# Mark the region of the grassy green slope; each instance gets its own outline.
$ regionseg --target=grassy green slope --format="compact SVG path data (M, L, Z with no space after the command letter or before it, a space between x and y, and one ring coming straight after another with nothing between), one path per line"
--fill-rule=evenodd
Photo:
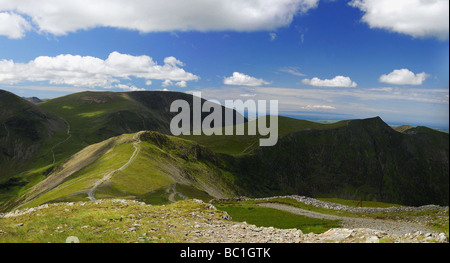
M51 172L58 169L73 155L89 145L98 143L115 136L147 130L157 131L166 134L170 134L170 121L177 113L170 112L170 105L174 100L182 99L192 104L192 95L176 92L156 92L83 92L69 95L46 101L35 105L7 92L1 94L1 120L8 120L7 124L19 124L16 130L6 125L0 125L0 153L17 152L22 152L30 157L28 163L20 163L19 168L10 160L0 160L0 167L3 171L0 177L0 205L4 205L14 197L23 194L42 180L46 179ZM43 116L44 119L59 123L58 129L53 129L50 138L44 141L42 132L36 132L32 124L41 122L35 121L35 116ZM12 134L25 133L23 139L31 141L29 144L16 146L7 144L2 144L1 139L10 144ZM25 110L21 108L32 108L31 113L14 122L7 119L12 116L18 119ZM39 150L34 150L31 143L39 144ZM13 113L9 111L14 108L18 108ZM13 97L13 100L7 97Z
M33 184L45 177L53 167L54 160L53 158L54 146L67 139L67 125L62 119L13 94L6 91L0 90L0 205L19 193L23 190L26 185Z
M0 90L0 168L2 172L0 176L0 184L9 175L22 168L27 166L34 158L36 154L42 154L52 149L44 146L54 144L66 138L66 125L63 120L52 114L47 111L41 109L32 103L11 93ZM51 154L46 158L51 160Z
M8 98L9 106L5 104L5 109L16 109L12 114L17 118L23 116L23 133L27 133L22 136L25 142L31 141L35 144L26 145L27 150L23 150L29 156L27 163L23 163L18 167L11 169L10 176L14 176L13 181L15 185L0 188L0 205L4 204L16 196L21 195L44 179L54 170L59 168L69 157L90 144L100 142L104 138L108 138L125 132L125 130L116 130L116 133L98 132L115 124L107 117L112 113L116 113L126 109L133 109L137 108L124 94L116 93L96 93L86 92L66 96L48 101L35 105L18 97L14 100ZM59 124L58 129L53 129L49 138L38 134L39 129L42 125L35 118L40 117L47 121L57 120ZM12 138L8 138L9 145L5 148L15 152L20 152L23 145L11 145ZM0 160L0 166L11 163ZM39 145L39 149L33 151L34 145ZM35 124L30 127L28 123ZM26 113L31 111L31 115Z
M125 203L121 200L105 200L101 203L93 202L78 202L71 205L51 205L36 212L16 217L0 218L1 234L0 243L65 243L68 237L76 236L81 243L121 243L142 242L159 243L192 242L191 237L186 234L192 231L194 225L201 223L202 224L210 221L223 222L224 213L219 210L211 210L208 204L200 204L192 200L183 201L165 206L149 206L129 201ZM147 237L143 242L142 237Z
M94 143L97 143L112 137L127 133L133 133L145 130L150 130L159 132L170 135L170 123L173 117L179 113L170 112L170 107L173 101L181 99L186 101L192 106L192 95L176 92L163 92L154 91L150 92L82 92L42 102L38 106L63 118L70 124L72 138L63 145L58 146L57 157L66 158L85 147ZM203 112L202 119L208 115Z
M258 147L261 136L236 135L232 136L182 136L178 138L153 135L140 143L141 151L134 163L125 169L115 172L111 179L96 190L96 197L101 198L117 197L136 198L152 202L166 203L187 195L196 195L204 199L236 193L254 195L302 194L312 196L324 195L359 199L360 194L372 199L408 204L448 203L448 135L423 127L411 128L400 133L395 131L378 118L337 122L325 124L283 117L279 117L279 141L275 147ZM54 131L51 142L42 146L40 158L15 181L9 182L17 186L0 189L0 206L13 196L20 195L19 199L5 205L9 209L21 203L32 201L36 204L61 200L84 200L90 187L105 174L121 167L134 151L134 133L143 130L156 130L167 134L171 117L175 115L169 112L170 102L180 98L187 100L193 97L184 93L146 92L120 93L105 92L83 92L40 103L39 108L58 115L64 120L62 129ZM248 128L251 123L239 124ZM8 133L7 127L2 133Z
M99 142L114 136L129 132L133 129L135 125L143 124L138 114L146 110L127 97L126 93L100 92L82 92L42 102L38 106L50 112L57 114L66 120L70 125L70 131L73 137L65 144L60 146L59 153L63 157L67 157L74 153L91 144ZM126 121L126 125L121 126L121 121Z
M61 201L74 201L87 200L89 190L108 173L114 172L111 178L100 185L95 193L95 198L129 198L142 200L151 203L165 203L185 197L194 197L208 200L214 197L223 197L232 196L236 193L231 189L239 189L234 184L234 176L225 169L227 165L225 160L211 151L200 146L196 143L154 132L141 132L137 134L127 134L112 138L100 143L87 147L72 157L57 170L53 172L44 180L27 191L10 206L32 207L43 203ZM134 151L137 140L140 148L139 153L134 161L125 169L116 171L128 162Z
M242 154L242 149L248 148L249 140L260 138L256 136L182 136L186 138L196 139L198 143L153 132L123 135L86 148L73 158L76 162L68 161L58 170L50 175L46 180L54 182L57 177L61 182L44 191L40 190L25 202L34 200L26 206L34 206L46 202L86 200L88 190L107 173L117 170L128 161L134 150L135 137L139 135L141 151L132 165L121 171L116 171L109 181L100 185L96 192L96 198L131 198L159 204L181 199L185 196L198 196L205 200L211 197L230 196L237 194L256 196L266 196L290 194L337 197L359 199L361 195L366 200L380 200L406 204L446 203L441 201L449 192L444 189L449 180L445 175L445 164L439 163L448 159L448 147L443 146L442 151L433 152L448 141L447 135L422 127L409 130L409 135L396 132L378 118L340 122L331 124L322 124L280 117L280 139L275 147L256 147ZM79 167L73 173L64 175L59 171L67 171L66 167ZM89 149L96 154L84 154ZM89 162L79 156L89 156ZM432 158L428 163L423 158ZM208 149L199 145L209 145ZM100 147L104 150L92 150ZM45 181L39 185L46 185Z

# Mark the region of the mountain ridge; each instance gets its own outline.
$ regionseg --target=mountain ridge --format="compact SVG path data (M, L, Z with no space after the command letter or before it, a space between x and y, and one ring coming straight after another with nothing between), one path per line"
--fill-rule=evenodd
M137 92L125 93L103 92L82 92L47 101L34 105L21 99L23 104L46 113L59 122L57 135L46 147L47 153L40 156L43 161L36 162L33 169L0 184L0 206L9 209L47 195L45 202L60 200L85 199L90 185L104 177L94 171L107 171L100 165L110 162L112 171L115 158L125 165L134 151L132 139L115 143L136 133L151 134L135 161L124 171L119 171L95 192L108 198L116 196L167 202L169 194L171 200L192 194L207 198L225 196L246 195L256 197L295 194L312 196L327 196L369 200L388 201L410 205L435 204L448 205L448 134L419 126L397 131L388 125L379 117L324 124L279 116L279 143L272 147L258 147L257 140L261 136L183 136L175 137L167 135L170 119L178 113L169 113L170 103L177 99L193 100L191 95L177 92ZM71 192L57 194L53 190L72 180L84 180L84 184ZM77 175L54 176L68 168L67 163L72 163ZM83 156L90 147L98 150L95 154ZM50 178L60 178L49 185ZM104 150L99 150L98 145L105 145ZM252 121L246 122L240 125L247 126ZM38 189L43 185L51 186L46 188ZM145 132L148 127L155 130Z
M265 193L269 195L275 192L281 195L290 191L297 192L314 197L320 194L330 194L338 197L356 199L363 197L369 200L389 201L400 204L413 205L428 204L432 203L448 205L448 135L431 129L417 128L411 134L403 134L395 131L378 117L369 119L349 121L347 125L335 129L310 131L306 130L293 133L281 138L276 146L269 149L261 148L254 155L244 159L241 173L247 173L247 177L242 176L238 178L251 178L240 183L247 186L257 178L260 184L247 188L257 194Z

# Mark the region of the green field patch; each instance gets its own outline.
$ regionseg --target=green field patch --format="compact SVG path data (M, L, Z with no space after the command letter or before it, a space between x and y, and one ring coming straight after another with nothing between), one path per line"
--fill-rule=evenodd
M169 194L167 191L167 187L162 187L164 188L157 189L153 191L146 193L137 197L138 200L147 203L145 204L160 205L164 205L172 203L169 199L170 192Z
M289 229L294 228L302 230L302 232L307 233L313 232L317 234L325 232L331 228L335 228L340 227L340 220L326 220L310 218L303 216L271 208L256 206L258 205L243 205L235 204L233 205L215 205L220 210L225 211L232 217L233 221L243 222L244 221L250 224L253 224L257 226L272 227L283 229Z
M106 113L106 111L104 110L100 110L102 111L98 111L90 112L82 113L78 114L78 116L86 118L96 117Z
M449 233L449 211L428 210L428 211L385 212L369 213L356 213L340 210L328 209L311 205L308 205L291 198L275 198L268 200L251 200L236 202L237 201L217 203L224 205L233 205L237 204L254 205L262 203L277 203L287 205L298 208L311 211L325 214L349 217L354 217L378 219L391 220L413 220L417 217L427 217L429 222L428 227L439 232ZM443 216L445 216L446 220L442 220Z
M114 183L113 183L109 181L104 183L97 188L95 192L95 197L98 199L114 199L118 198L123 199L132 199L135 197L126 192L121 191L114 187Z

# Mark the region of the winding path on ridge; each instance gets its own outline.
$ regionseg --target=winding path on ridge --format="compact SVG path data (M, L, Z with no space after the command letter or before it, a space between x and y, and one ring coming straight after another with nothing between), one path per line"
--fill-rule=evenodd
M123 171L125 169L134 162L138 155L139 155L141 148L139 144L140 144L140 140L137 140L139 141L133 143L135 150L130 158L127 163L126 162L123 166L116 170L110 172L105 175L99 180L90 188L88 192L88 196L89 200L94 201L96 200L95 196L95 192L100 185L105 182L109 180L115 173L119 171Z
M299 215L313 218L331 220L341 220L341 224L343 228L355 229L356 228L368 228L389 233L391 234L402 235L409 233L413 233L419 231L426 233L437 232L420 225L411 223L394 221L377 219L363 218L351 217L347 217L325 214L311 211L287 205L274 203L263 203L258 205L261 206L275 209L285 211Z

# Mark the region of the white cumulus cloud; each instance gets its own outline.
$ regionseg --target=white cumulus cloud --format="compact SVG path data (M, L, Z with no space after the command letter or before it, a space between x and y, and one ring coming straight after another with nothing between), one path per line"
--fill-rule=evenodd
M352 88L357 86L357 83L353 81L348 77L342 76L337 76L332 79L328 79L322 80L316 77L315 77L311 79L303 79L302 82L304 84L320 87L352 87Z
M175 85L179 87L183 88L187 87L187 82L185 81L179 81L181 82L176 82Z
M162 83L162 87L164 87L173 86L173 82L170 80L164 80Z
M161 86L164 87L175 86L173 85L180 87L180 88L184 88L187 87L187 82L185 81L181 81L173 83L171 80L166 80L164 81L163 81Z
M164 63L169 65L176 66L184 66L186 65L182 62L176 59L175 57L171 56L172 57L168 57L164 59Z
M137 88L136 86L132 85L131 85L118 84L114 86L117 88L122 89L128 91L145 91L145 89L143 88Z
M318 110L335 110L336 108L332 106L326 105L306 105L308 106L299 107L303 110L311 111Z
M272 84L262 79L258 79L254 77L249 76L242 73L236 72L234 72L232 76L225 78L224 77L223 83L227 85L231 85L250 86L258 86Z
M133 30L145 33L150 32L173 31L208 31L231 30L244 32L249 31L272 30L289 25L297 14L305 13L309 10L317 7L319 0L229 0L173 0L169 1L149 0L144 1L140 0L98 0L94 1L88 0L41 0L37 1L23 0L0 0L0 12L15 12L30 17L36 30L56 35L64 35L70 32L98 27L110 27Z
M397 69L388 74L384 74L380 76L379 81L383 83L398 85L422 85L429 75L424 72L416 74L407 69Z
M111 88L115 85L120 84L121 80L128 80L132 77L139 78L146 80L147 85L151 83L151 79L175 81L187 81L198 80L199 77L177 66L181 64L176 59L171 57L164 59L167 63L160 65L153 61L151 57L145 55L141 56L133 56L116 52L112 52L106 60L90 56L83 56L66 54L54 57L44 56L38 57L27 63L17 63L12 60L0 60L0 84L15 84L25 82L47 82L51 84L90 87L96 87ZM115 86L122 89L125 86Z
M24 37L26 31L30 31L31 27L30 23L21 16L17 14L8 12L1 12L1 9L0 12L0 36L5 36L12 39L18 39Z
M449 38L449 0L357 0L352 0L349 4L354 7L358 8L365 13L361 19L372 28L380 28L399 33L406 34L416 37L435 37L444 40Z

